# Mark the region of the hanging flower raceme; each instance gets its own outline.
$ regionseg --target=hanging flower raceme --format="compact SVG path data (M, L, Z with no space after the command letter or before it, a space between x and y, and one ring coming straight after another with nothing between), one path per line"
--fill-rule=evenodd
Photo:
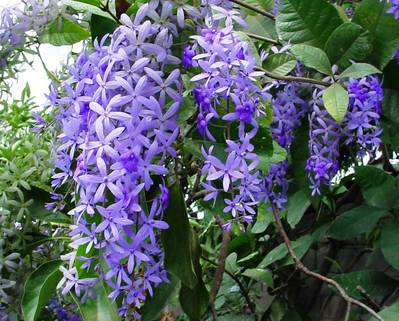
M24 0L21 7L21 5L13 5L0 9L0 69L4 67L7 63L7 58L12 54L14 50L21 48L24 45L27 31L33 30L38 36L44 30L45 26L52 22L55 18L58 12L58 5L56 1L40 0Z
M311 102L312 111L309 117L309 124L310 128L309 133L309 150L310 156L307 162L306 167L311 185L312 195L319 194L321 185L325 185L329 186L333 178L337 173L339 169L339 163L338 159L339 155L339 146L341 135L341 127L328 113L324 108L322 97L323 91L319 89L315 89L313 93L313 98Z
M299 126L302 118L307 110L307 106L305 101L300 96L297 84L294 83L290 84L283 84L281 89L278 90L275 96L272 100L273 114L273 121L271 125L272 138L282 147L288 152L294 138L294 132L297 126ZM288 166L288 160L285 161L271 164L268 174L265 179L265 184L268 197L279 209L283 209L284 204L287 202L288 182L286 178Z
M320 189L321 185L329 186L333 178L338 172L340 168L339 159L339 148L341 142L353 149L358 157L362 158L367 155L373 158L381 142L380 136L382 132L380 120L381 108L383 97L383 91L379 79L374 76L371 76L359 79L352 79L346 84L350 99L347 113L341 125L334 121L323 106L322 97L323 91L319 89L314 90L312 105L312 111L310 117L310 134L309 147L310 157L307 162L306 169L308 172L313 194L320 194Z
M393 15L396 20L399 20L399 0L390 0L390 5L391 5L387 12Z
M68 265L62 268L64 277L61 283L64 294L73 288L77 295L85 294L99 281L91 276L100 275L113 290L109 297L122 299L121 314L126 316L132 313L135 318L139 317L137 312L148 295L152 296L154 287L167 280L167 274L163 267L163 255L158 238L160 231L169 227L162 219L164 210L168 205L169 194L163 178L168 172L168 160L176 155L173 145L178 135L177 115L182 100L179 70L172 67L181 61L172 55L171 48L176 30L176 17L172 15L172 4L167 1L152 1L140 7L133 21L126 14L121 17L122 24L111 36L95 42L93 53L83 52L69 71L71 76L64 84L59 98L54 92L49 97L59 110L58 123L62 130L53 184L55 188L66 185L67 194L73 191L77 206L69 212L74 217L75 225L71 231L73 252L65 256Z
M357 154L360 158L366 155L373 157L381 142L380 136L382 132L380 121L381 108L383 99L383 90L377 77L368 77L360 79L351 79L347 85L350 98L350 102L348 112L344 120L346 143L348 145L356 144Z
M220 194L224 199L225 204L224 213L231 213L233 220L251 222L255 213L254 206L258 204L261 183L260 172L256 169L260 159L254 152L254 147L251 143L251 139L256 135L258 128L258 118L263 116L260 107L260 102L265 96L256 84L256 79L264 74L255 69L256 62L247 44L234 32L234 25L238 24L242 26L246 24L237 11L222 7L212 5L210 13L204 20L211 23L201 28L199 35L193 36L194 44L190 50L194 50L197 54L191 59L193 65L200 68L201 72L191 79L196 85L193 94L199 109L197 124L198 131L206 140L217 141L211 131L215 121L223 122L227 146L225 150L226 159L217 158L214 154L214 147L202 150L205 160L202 173L206 181L203 186L208 193L204 200L215 200Z

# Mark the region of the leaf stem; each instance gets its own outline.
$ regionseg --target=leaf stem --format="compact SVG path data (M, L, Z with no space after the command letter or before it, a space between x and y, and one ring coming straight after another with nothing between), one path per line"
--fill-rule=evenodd
M275 20L275 16L273 14L258 8L258 7L252 5L240 0L231 0L231 2L235 3L241 6L258 13L271 19Z
M320 80L309 78L303 77L289 76L285 76L274 73L267 70L261 67L257 66L256 69L265 73L266 76L273 79L278 80L293 82L307 83L310 84L318 85L326 87L330 87L331 83Z
M277 45L281 43L277 40L270 38L259 35L253 33L247 32L245 32L246 35L253 39L268 42Z
M280 218L280 213L278 209L272 201L270 201L271 206L273 214L279 234L283 237L286 246L290 256L291 256L295 263L296 268L301 271L305 274L311 277L318 279L327 284L335 288L343 299L347 302L348 305L355 305L365 310L375 318L380 321L385 321L382 317L378 315L376 311L371 308L363 303L349 296L345 290L336 281L318 273L314 272L310 270L304 265L295 252L292 246L291 241L288 236L284 228Z

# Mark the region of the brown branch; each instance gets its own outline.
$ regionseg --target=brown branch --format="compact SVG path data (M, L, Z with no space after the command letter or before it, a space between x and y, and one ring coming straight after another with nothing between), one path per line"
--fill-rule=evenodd
M397 176L398 173L391 163L390 160L389 152L388 147L386 144L381 144L381 149L383 160L383 164L384 170L391 172L394 176Z
M225 270L225 264L228 253L228 246L231 239L231 235L230 231L222 229L224 223L222 219L218 216L216 216L216 219L221 228L223 232L222 237L222 242L218 262L217 268L215 272L213 283L211 289L209 298L209 302L214 320L217 320L217 316L214 303L215 300L220 288Z
M239 0L231 0L231 2L235 3L243 7L253 11L269 18L275 20L275 18L273 14L263 10L246 2Z
M253 33L247 32L245 32L246 35L253 39L268 42L277 45L281 44L280 43L279 41L274 39L263 36L258 35Z
M231 279L233 279L239 287L241 292L245 299L252 313L255 313L255 305L250 298L248 294L248 292L244 285L238 277L232 273L227 270L225 270L225 273L231 277ZM218 266L218 264L203 256L201 258L205 261L215 266Z
M349 302L347 302L347 308L344 321L349 321L350 316L351 312L351 303Z
M347 293L336 281L318 273L312 271L307 268L298 257L293 249L291 242L285 230L281 221L279 211L273 202L270 202L271 204L273 214L277 227L279 233L283 238L288 251L295 263L296 268L301 271L305 274L309 276L320 280L336 289L340 295L348 304L355 305L365 310L375 318L380 321L385 321L382 317L378 315L376 311L371 308L363 303L349 296Z
M377 311L381 311L382 309L381 305L372 298L363 287L359 286L357 286L356 289L360 294L368 303L371 306Z
M320 80L309 78L303 77L289 76L285 76L271 72L261 67L257 66L256 69L260 71L264 72L267 77L277 80L293 82L305 83L323 86L328 88L331 84L328 82Z

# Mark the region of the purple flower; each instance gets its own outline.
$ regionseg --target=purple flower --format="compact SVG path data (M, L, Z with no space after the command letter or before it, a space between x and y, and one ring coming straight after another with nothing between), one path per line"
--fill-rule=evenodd
M309 143L309 148L310 156L307 161L306 166L311 184L312 194L320 194L320 189L321 185L330 185L332 180L339 170L339 164L338 160L339 156L339 145L342 132L340 126L331 117L325 109L322 109L322 90L316 89L313 94L312 111L309 118L310 126L309 134L310 138Z
M396 20L399 20L399 0L390 0L391 6L388 10L387 12L393 15Z

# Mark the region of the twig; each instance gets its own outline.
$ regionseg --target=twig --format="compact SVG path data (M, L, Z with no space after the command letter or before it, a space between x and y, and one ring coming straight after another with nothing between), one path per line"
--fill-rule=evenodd
M351 312L351 303L349 302L347 302L347 308L344 321L349 321L350 316Z
M260 14L267 17L272 19L275 20L275 18L273 14L258 8L258 7L252 5L240 0L231 0L231 2L235 3L241 6L251 10Z
M359 286L357 286L356 289L360 294L369 304L370 305L377 311L381 311L382 309L381 305L372 298L363 287Z
M196 193L198 192L201 180L201 172L200 169L197 173L197 175L195 181L193 185L193 187L189 195L186 203L189 204L191 204L195 199ZM199 166L200 168L203 166Z
M390 164L390 159L389 152L388 148L386 144L381 144L381 150L383 158L383 163L384 169L392 173L396 176L398 173L391 163Z
M277 45L281 43L277 40L270 38L259 35L253 33L245 32L245 34L251 38L262 41L268 42Z
M236 283L239 286L240 290L244 297L252 313L255 313L255 305L250 298L246 289L244 285L238 277L232 273L227 270L225 270L225 273L231 277ZM205 261L215 266L218 266L218 264L203 256L201 258Z
M216 216L216 219L220 226L223 231L223 235L221 248L218 260L218 264L215 273L213 283L211 289L209 298L209 302L213 316L213 319L216 321L217 317L214 302L220 288L225 270L225 264L228 252L228 246L231 239L231 235L230 231L223 229L223 222L220 217Z
M349 296L347 293L336 281L318 273L312 271L307 268L298 257L293 249L291 242L285 230L281 221L279 211L273 202L270 202L271 204L273 215L276 222L277 228L280 234L283 238L288 251L295 263L296 268L301 271L305 274L309 276L320 280L329 285L334 287L340 295L348 304L355 305L364 309L375 318L380 321L385 321L382 317L377 314L373 309L359 301Z
M327 82L320 80L309 78L303 77L289 76L285 76L274 73L267 70L261 67L257 66L256 69L265 73L265 75L273 79L278 80L293 82L307 83L309 84L320 85L325 87L329 87L331 84Z

